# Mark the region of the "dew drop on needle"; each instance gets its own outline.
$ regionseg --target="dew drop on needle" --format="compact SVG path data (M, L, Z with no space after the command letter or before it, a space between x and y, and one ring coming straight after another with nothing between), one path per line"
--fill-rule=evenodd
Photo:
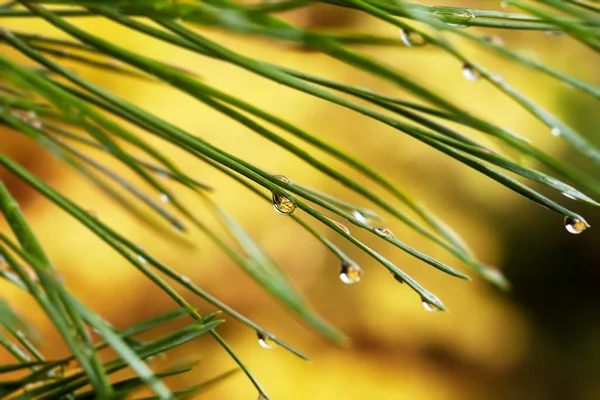
M346 284L352 284L357 283L361 280L362 274L362 270L357 264L348 262L342 262L339 276L341 281Z
M565 227L567 231L573 234L579 234L585 230L589 227L586 223L578 219L567 216L566 216L564 220Z
M266 349L271 349L275 347L276 345L275 341L270 337L269 336L259 332L257 332L258 342L260 346Z
M468 63L463 63L462 68L462 72L464 77L470 81L477 81L480 77L480 72L472 65Z
M423 36L417 32L407 29L400 29L400 36L402 41L407 47L411 47L422 46L428 43Z
M384 226L377 226L379 227L375 227L374 230L383 235L390 238L395 238L395 236L392 231L388 228Z
M272 195L272 200L275 211L282 215L289 215L294 212L297 206L294 201L290 199L283 195L273 192ZM284 175L273 175L278 179L286 183L291 185L292 181Z

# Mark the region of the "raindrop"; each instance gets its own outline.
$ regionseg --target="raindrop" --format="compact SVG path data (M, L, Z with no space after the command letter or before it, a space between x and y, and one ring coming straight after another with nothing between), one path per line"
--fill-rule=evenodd
M449 26L457 28L465 28L469 25L464 24L474 18L475 18L475 14L469 10L462 10L459 12L452 12L444 10L436 10L433 14L439 16L441 20L445 22Z
M480 78L480 74L478 70L472 65L468 63L463 63L462 68L463 75L469 80L472 81L476 81Z
M400 29L400 36L402 41L407 47L422 46L428 43L423 36L417 32L412 30L404 29Z
M349 235L351 234L349 229L343 224L325 215L322 215L326 218L339 228Z
M503 47L504 46L504 42L501 37L500 37L496 35L486 35L481 38L485 41L499 47Z
M353 210L352 213L353 217L357 220L362 223L367 224L368 222L367 218L359 211L357 210Z
M169 203L170 199L169 195L165 193L161 193L160 196L160 200L164 203Z
M296 205L294 201L282 195L276 193L272 193L272 197L273 205L275 211L282 215L290 215L296 209ZM273 175L278 179L286 183L291 185L292 181L284 175Z
M589 227L586 223L578 219L567 216L566 216L564 220L565 227L567 231L573 234L579 234Z
M490 78L493 82L500 83L504 80L503 79L500 75L496 74L492 74L491 73Z
M404 282L404 281L401 276L397 275L396 273L392 272L392 276L393 276L395 280L401 284L405 283Z
M551 134L556 137L560 136L561 135L561 131L560 128L556 127L553 127L551 130Z
M275 347L276 345L275 341L268 335L257 332L258 342L260 346L266 349L271 349Z
M344 261L341 265L340 274L340 279L343 283L348 284L352 284L356 283L360 281L362 276L362 270L357 264L349 262Z
M434 305L425 299L423 297L422 302L422 304L425 310L429 312L436 312L440 310Z
M160 170L156 172L156 176L161 179L165 180L169 179L169 174L166 172L168 171Z
M137 254L137 257L140 262L145 264L146 262L147 264L147 259L143 256L141 254Z
M379 226L374 228L375 231L387 237L395 239L395 236L392 231L388 228L384 226Z
M187 276L182 276L184 275L180 276L181 280L185 283L191 283L191 279Z
M576 197L568 193L564 192L562 192L562 195L568 198L573 200L577 200Z

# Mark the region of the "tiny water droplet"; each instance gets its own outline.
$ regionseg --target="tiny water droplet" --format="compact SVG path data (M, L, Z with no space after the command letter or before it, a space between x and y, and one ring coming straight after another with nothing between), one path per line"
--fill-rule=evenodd
M169 203L170 199L170 196L166 193L161 193L160 196L160 200L164 203Z
M389 237L390 238L395 238L395 236L392 231L388 228L384 226L377 226L379 227L375 227L374 230L380 233L385 236Z
M160 170L156 172L156 176L161 179L166 180L170 178L169 174L165 171L164 170Z
M417 32L412 30L404 29L400 29L400 36L403 43L408 47L422 46L428 43L423 36Z
M367 218L359 211L357 210L353 210L352 213L353 217L362 223L367 224L368 222Z
M349 229L343 224L325 215L322 215L326 218L339 228L349 235L351 234Z
M507 1L501 1L502 2L500 4L501 8L505 9L509 7L509 5Z
M585 230L589 227L586 223L582 221L572 217L566 216L564 220L565 227L567 231L573 234L579 234Z
M348 262L342 262L339 276L341 281L346 284L352 284L356 283L360 281L362 276L362 270L357 264Z
M502 38L500 36L494 35L486 35L482 37L483 40L499 47L503 47L504 46L504 42Z
M560 128L556 127L553 127L551 130L551 134L556 137L560 136L561 135L561 131Z
M137 257L140 262L145 264L146 262L147 264L147 259L143 256L141 254L137 254Z
M562 195L568 198L573 200L577 200L578 199L574 196L568 193L564 192L562 192Z
M191 279L187 276L182 276L184 275L180 276L181 280L185 283L191 283Z
M401 284L405 283L404 282L404 281L401 276L397 275L396 273L392 272L392 275L395 280Z
M475 18L475 14L469 10L462 10L459 12L454 12L446 10L436 10L433 14L439 16L441 20L445 22L449 26L457 28L465 28L469 26L465 23Z
M275 347L276 346L276 342L268 335L263 334L259 332L257 332L258 342L260 346L266 349L271 349Z
M439 309L428 301L424 299L422 299L422 304L425 310L429 312L435 312L439 311Z
M547 30L549 31L545 31L545 34L549 36L555 37L559 37L564 35L565 33L564 31L560 30Z
M291 185L292 183L292 181L287 177L283 175L274 175L275 178L279 179L279 180Z
M492 81L497 83L501 83L503 80L502 76L501 76L497 74L491 74L490 77Z
M480 78L480 74L478 70L470 64L468 63L463 63L462 67L462 71L465 78L466 78L470 81L476 81Z
M98 212L96 210L90 209L91 210L87 210L88 214L93 218L97 219L98 217Z

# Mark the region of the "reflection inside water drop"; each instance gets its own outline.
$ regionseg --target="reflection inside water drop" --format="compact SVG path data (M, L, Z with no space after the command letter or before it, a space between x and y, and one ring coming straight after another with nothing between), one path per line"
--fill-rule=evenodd
M551 134L556 137L560 136L561 135L561 131L560 128L556 127L553 127L551 130Z
M434 305L427 301L428 300L423 299L422 302L422 304L425 310L429 312L433 312L440 311Z
M357 264L349 262L342 262L339 276L341 281L346 284L352 284L356 283L360 281L362 276L362 270Z
M586 223L578 219L567 216L566 216L564 220L565 227L567 231L573 234L579 234L589 227Z
M160 195L160 199L163 203L167 203L171 200L170 199L169 195L165 193L161 193Z

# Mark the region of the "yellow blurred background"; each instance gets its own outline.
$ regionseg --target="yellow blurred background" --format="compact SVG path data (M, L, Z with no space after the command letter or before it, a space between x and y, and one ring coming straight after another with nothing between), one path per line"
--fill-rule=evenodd
M593 229L575 238L564 230L561 217L532 203L470 169L407 136L350 111L272 83L233 66L191 54L102 21L78 19L77 23L126 47L197 72L208 83L272 112L362 159L421 200L456 229L484 262L502 268L515 288L503 294L478 280L468 282L454 279L383 243L369 243L443 300L449 313L425 313L415 293L391 279L387 271L329 230L320 230L364 267L362 282L348 287L338 280L338 260L298 225L219 172L146 134L142 137L166 152L186 173L216 188L212 197L239 220L299 286L319 312L350 337L352 346L340 349L305 326L271 298L199 232L190 232L185 243L147 228L80 176L17 133L1 129L0 149L107 223L214 295L307 354L313 362L303 362L280 348L267 351L258 345L253 331L229 319L219 330L274 399L600 399L600 344L598 248L600 235ZM77 222L0 169L0 177L19 201L40 239L72 291L119 328L177 307L162 292ZM185 95L168 87L69 64L79 74L234 154L272 172L288 176L294 181L371 208L368 203L266 140ZM480 116L492 120L528 138L537 145L571 163L589 168L564 142L484 81L470 82L462 77L460 63L435 48L358 48L405 73ZM518 89L563 118L597 144L598 108L593 100L565 86L476 47L457 41L467 53ZM317 53L303 52L281 43L206 31L213 39L244 54L407 99L411 97L401 90ZM598 85L600 58L567 37L548 36L541 32L487 31L500 36L508 47ZM170 353L162 365L177 360L199 360L196 370L168 383L174 388L195 384L236 366L208 336ZM318 7L288 16L299 24L317 29L350 30L397 37L397 31L372 19L334 8ZM1 282L2 295L43 334L43 351L49 358L61 356L67 350L34 302L8 285ZM255 390L241 372L197 398L231 400L256 398ZM402 241L457 268L459 262L387 215L385 222ZM206 212L197 198L170 182L165 183L202 218ZM599 212L548 192L587 217L592 226L600 224ZM55 32L40 22L18 20L5 24L9 28L42 32ZM319 157L354 179L361 179L351 170L317 151ZM499 2L453 1L475 7L500 10ZM186 298L203 313L214 309L187 293ZM98 158L128 176L132 175L119 164L99 154ZM0 364L10 361L9 355L1 353Z

